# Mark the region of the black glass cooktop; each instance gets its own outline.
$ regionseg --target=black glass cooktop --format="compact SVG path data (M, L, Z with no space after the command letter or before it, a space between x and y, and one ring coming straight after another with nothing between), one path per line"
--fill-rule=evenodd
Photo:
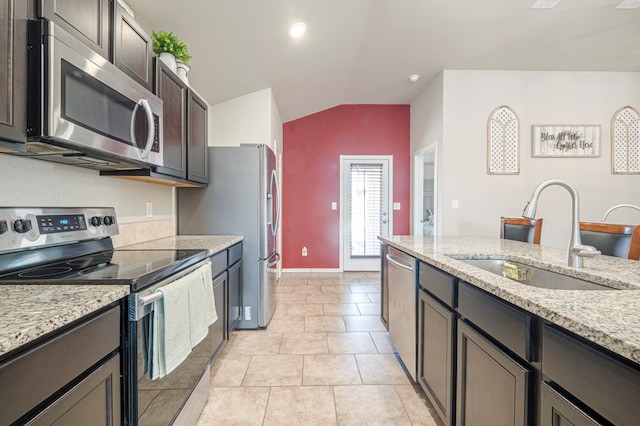
M0 284L10 282L22 284L122 284L130 285L132 292L161 281L175 273L208 258L208 252L200 250L111 250L59 261L0 275Z

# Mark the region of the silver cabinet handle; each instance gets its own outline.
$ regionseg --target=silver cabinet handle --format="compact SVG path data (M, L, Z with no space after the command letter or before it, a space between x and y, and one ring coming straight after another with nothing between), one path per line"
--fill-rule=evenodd
M389 262L398 267L408 271L415 272L414 268L399 261L400 260L395 260L391 255L387 254L386 258Z

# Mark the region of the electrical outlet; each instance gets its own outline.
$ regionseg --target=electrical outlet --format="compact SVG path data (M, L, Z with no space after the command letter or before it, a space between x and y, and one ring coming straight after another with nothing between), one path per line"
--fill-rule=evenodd
M243 310L244 312L244 319L248 321L251 320L251 306L245 306Z
M308 252L307 248L306 246L302 248L302 255L303 257L307 256Z
M452 200L452 209L459 209L459 201L457 200Z
M153 215L153 203L151 202L146 202L146 217L152 217Z

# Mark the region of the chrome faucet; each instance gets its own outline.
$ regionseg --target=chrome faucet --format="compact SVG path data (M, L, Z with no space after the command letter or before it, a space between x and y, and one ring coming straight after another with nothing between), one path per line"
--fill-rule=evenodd
M583 257L593 257L601 253L594 247L582 244L579 231L579 196L575 188L565 181L557 179L552 179L540 183L534 190L531 197L524 210L522 216L529 219L534 219L535 217L538 200L541 192L548 186L557 185L567 189L571 195L572 199L572 224L571 233L568 251L568 258L567 263L569 267L581 268L583 265Z
M637 210L640 211L640 207L630 204L619 204L612 207L608 210L607 211L603 217L602 222L605 222L609 214L613 211L619 208L627 207L628 208L632 208Z

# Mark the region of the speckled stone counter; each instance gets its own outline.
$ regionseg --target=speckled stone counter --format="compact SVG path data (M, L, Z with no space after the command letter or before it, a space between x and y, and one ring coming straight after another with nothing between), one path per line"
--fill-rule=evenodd
M130 286L122 285L80 285L0 285L0 356L12 351L17 348L112 303L128 295Z
M567 268L567 251L557 248L540 246L507 240L478 237L449 237L393 236L379 238L384 242L526 310L635 362L640 364L640 262L606 256L584 259L584 269ZM505 259L528 264L615 288L617 290L554 290L527 286L467 264L456 259Z
M121 247L121 249L143 249L147 250L162 249L196 249L209 250L210 254L212 255L229 247L243 240L245 237L238 235L178 235L174 236L132 245Z

